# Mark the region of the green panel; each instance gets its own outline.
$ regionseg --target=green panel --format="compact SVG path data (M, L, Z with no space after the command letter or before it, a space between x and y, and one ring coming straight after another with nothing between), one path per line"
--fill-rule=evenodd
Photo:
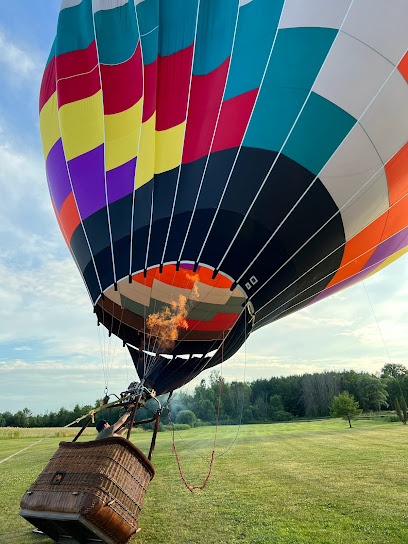
M317 175L356 123L356 119L336 105L317 94L312 93L283 151L285 155L299 163L313 173Z

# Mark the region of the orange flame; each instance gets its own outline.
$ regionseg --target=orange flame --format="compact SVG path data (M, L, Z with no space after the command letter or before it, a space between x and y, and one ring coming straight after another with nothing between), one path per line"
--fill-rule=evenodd
M192 290L193 294L197 297L195 298L199 298L199 295L198 288L195 284L195 282L200 280L199 275L198 273L194 274L186 273L186 278L194 283Z
M172 301L170 306L166 306L164 309L157 313L151 314L146 321L147 326L150 330L149 336L153 336L157 338L158 347L162 350L169 350L173 348L178 336L180 328L188 329L188 324L185 318L189 312L186 305L187 301L186 296L180 295L178 302Z

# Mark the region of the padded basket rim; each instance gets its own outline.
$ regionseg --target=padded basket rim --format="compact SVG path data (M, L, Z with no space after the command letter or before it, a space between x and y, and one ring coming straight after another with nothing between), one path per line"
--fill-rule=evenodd
M133 443L126 439L121 437L110 437L102 439L84 442L67 442L63 441L59 443L60 447L68 449L75 449L79 450L84 449L98 449L102 445L106 444L107 445L118 444L130 450L140 461L151 475L151 479L153 479L155 472L155 468L151 462Z

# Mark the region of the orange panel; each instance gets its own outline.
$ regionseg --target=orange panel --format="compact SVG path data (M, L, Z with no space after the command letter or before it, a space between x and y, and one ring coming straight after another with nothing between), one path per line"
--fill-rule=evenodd
M200 278L200 282L204 283L210 286L221 288L230 288L232 284L232 281L221 274L218 274L214 281L212 278L213 270L205 267L201 267L198 271Z
M408 226L408 196L406 195L390 208L388 212L388 216L382 239L385 240L397 233Z
M382 239L383 234L388 212L386 212L346 243L341 264L338 270L326 288L336 284L352 276L360 271L374 252L378 244Z
M153 282L155 275L155 269L150 269L148 270L147 271L147 276L145 279L143 272L141 272L132 276L133 281L137 281L136 282L148 287L152 288Z
M65 233L66 239L70 240L74 231L80 223L80 219L74 197L72 191L65 200L61 207L59 217Z
M401 73L408 83L408 53L405 54L405 55L398 66L398 68Z
M390 206L408 193L408 142L399 150L385 166L389 190Z
M214 281L212 278L213 270L202 266L195 273L190 269L186 269L181 266L176 273L176 265L172 264L164 265L161 275L159 271L159 267L156 267L147 271L147 276L145 279L142 272L132 276L133 280L143 285L152 287L154 278L166 284L185 289L193 289L195 280L213 287L222 288L230 288L232 284L232 281L221 274L218 274Z

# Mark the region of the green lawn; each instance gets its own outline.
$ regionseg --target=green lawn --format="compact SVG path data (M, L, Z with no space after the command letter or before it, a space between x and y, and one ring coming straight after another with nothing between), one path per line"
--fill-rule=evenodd
M153 459L157 473L149 488L140 519L141 531L135 541L141 544L230 544L247 542L253 544L275 543L284 544L408 544L408 491L407 480L408 428L398 423L385 423L373 420L355 422L352 429L342 420L319 421L242 426L236 439L237 427L219 427L213 472L205 490L191 493L186 489L180 477L173 452L170 433L159 433L155 454ZM0 544L51 544L51 540L31 533L30 526L17 515L21 496L45 465L57 447L60 438L50 438L0 465ZM184 473L191 485L201 484L206 476L213 443L215 427L204 427L176 433L176 443ZM36 441L32 438L2 439L0 443L0 460ZM147 433L133 433L133 441L147 453L151 435Z

